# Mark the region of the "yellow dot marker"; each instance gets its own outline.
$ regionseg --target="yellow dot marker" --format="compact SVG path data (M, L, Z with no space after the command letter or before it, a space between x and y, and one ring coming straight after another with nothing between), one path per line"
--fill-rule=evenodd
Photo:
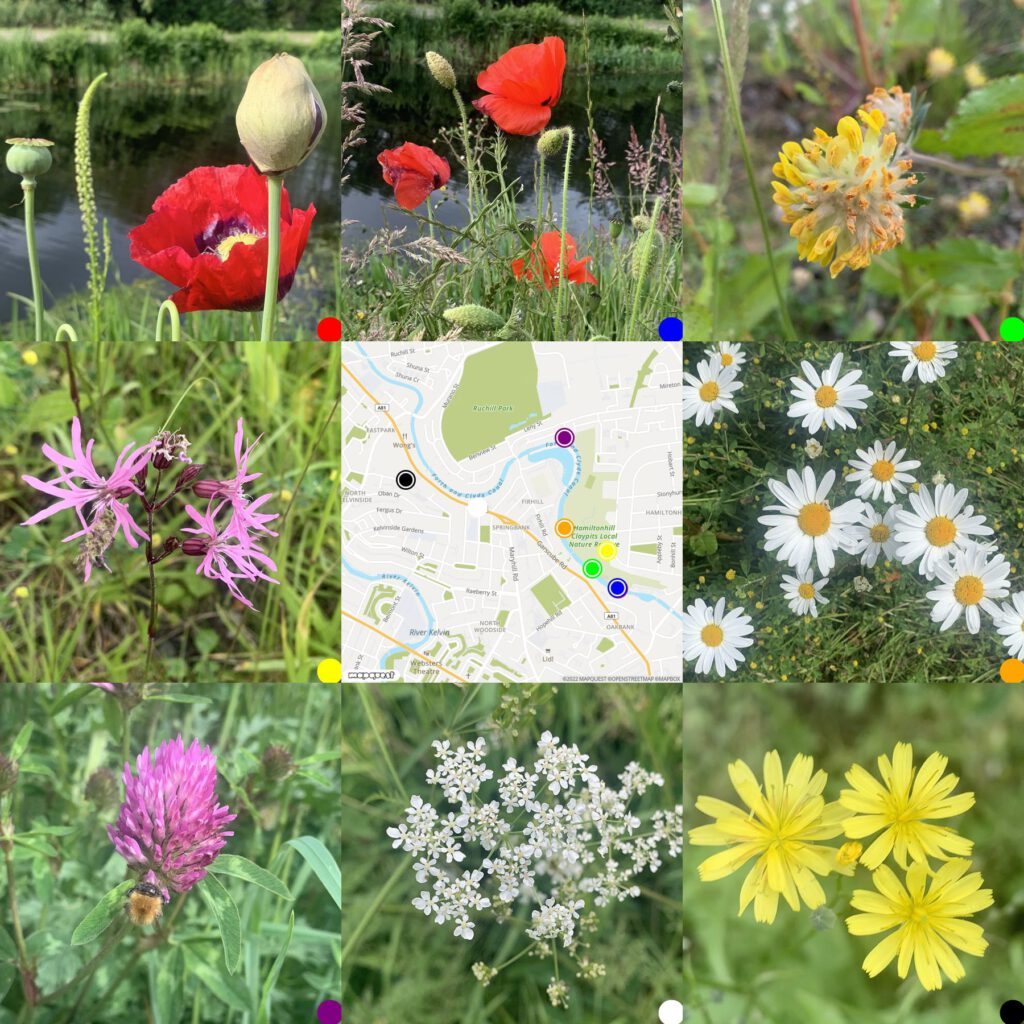
M557 536L561 538L567 538L571 536L574 531L575 527L574 523L568 518L563 518L556 521L554 529Z
M1024 662L1016 658L1011 658L1004 661L1000 667L1000 678L1006 683L1020 683L1024 682Z
M617 554L617 548L615 544L609 541L605 541L600 544L598 548L598 553L600 557L606 561L614 559Z
M341 664L339 660L331 658L322 660L317 667L317 678L323 683L338 684L341 680Z

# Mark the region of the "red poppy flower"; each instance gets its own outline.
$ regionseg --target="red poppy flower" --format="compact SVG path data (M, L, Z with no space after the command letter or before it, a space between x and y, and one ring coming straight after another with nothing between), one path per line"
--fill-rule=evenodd
M544 286L551 289L558 280L558 270L561 254L561 234L555 231L543 233L540 237L540 253L535 240L528 259L519 258L512 261L512 270L518 280L524 277L531 281L543 278ZM572 283L599 283L586 266L591 259L589 256L579 260L575 259L576 244L571 235L566 234L566 263L568 270L565 278Z
M250 165L232 165L224 167L198 167L173 184L154 201L153 212L142 225L129 231L130 257L179 288L171 297L181 312L211 309L255 310L263 308L267 257L267 181ZM316 212L312 204L305 210L292 210L287 191L283 190L281 205L281 244L278 301L289 292Z
M477 86L490 94L472 102L474 106L493 120L506 133L521 135L533 135L542 131L550 121L551 108L559 101L566 62L565 44L560 37L545 37L542 43L520 45L512 48L477 76Z
M383 176L386 183L394 187L396 201L403 209L412 210L425 200L431 192L444 186L450 178L450 168L448 162L428 147L406 142L398 148L382 151L377 158L383 169Z

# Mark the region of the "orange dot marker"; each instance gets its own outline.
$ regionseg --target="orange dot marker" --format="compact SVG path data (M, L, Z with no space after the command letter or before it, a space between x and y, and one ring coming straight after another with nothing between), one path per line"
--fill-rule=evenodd
M569 518L563 518L556 521L554 529L557 536L564 538L570 537L574 531L575 525Z
M1000 665L1000 678L1006 683L1020 683L1024 682L1024 662L1016 658L1008 658Z

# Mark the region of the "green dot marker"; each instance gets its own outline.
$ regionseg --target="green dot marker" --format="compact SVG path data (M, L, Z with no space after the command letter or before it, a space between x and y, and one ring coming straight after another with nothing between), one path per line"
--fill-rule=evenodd
M1000 336L1004 341L1013 342L1019 342L1024 340L1024 320L1018 317L1007 317L1000 323Z
M583 571L585 576L589 578L596 578L601 576L603 570L602 563L596 559L592 558L586 560L583 564Z

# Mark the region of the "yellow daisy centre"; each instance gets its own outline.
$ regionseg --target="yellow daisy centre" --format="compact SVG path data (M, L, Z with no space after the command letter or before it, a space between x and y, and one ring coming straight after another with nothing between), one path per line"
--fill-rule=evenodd
M721 353L721 362L724 368L725 367L732 365L734 361L733 355L729 353Z
M912 351L919 361L924 362L928 362L935 358L937 350L935 343L930 341L924 341L913 347Z
M954 596L960 605L976 605L981 601L984 595L984 583L978 576L966 575L959 578L954 586Z
M872 467L872 476L878 481L883 482L891 480L896 471L896 467L892 461L885 459L878 459Z
M724 639L724 632L719 625L712 623L704 626L700 635L704 644L709 647L717 647L721 645Z
M227 261L231 251L237 244L255 244L263 236L253 233L238 233L227 237L217 244L215 251L221 261Z
M946 517L940 515L932 518L925 527L925 535L930 544L937 547L944 547L953 542L957 535L957 529L953 521Z
M798 517L798 526L803 533L810 536L820 536L826 534L831 524L831 516L829 508L824 503L808 503L801 508Z
M798 588L798 593L800 597L809 600L815 598L815 590L813 584L804 582L800 584Z
M699 390L699 395L702 400L706 402L711 402L718 398L720 391L718 383L714 381L708 381L701 386Z
M835 388L828 385L823 385L816 390L815 395L815 400L817 405L821 408L830 408L836 406L838 399L838 393Z

